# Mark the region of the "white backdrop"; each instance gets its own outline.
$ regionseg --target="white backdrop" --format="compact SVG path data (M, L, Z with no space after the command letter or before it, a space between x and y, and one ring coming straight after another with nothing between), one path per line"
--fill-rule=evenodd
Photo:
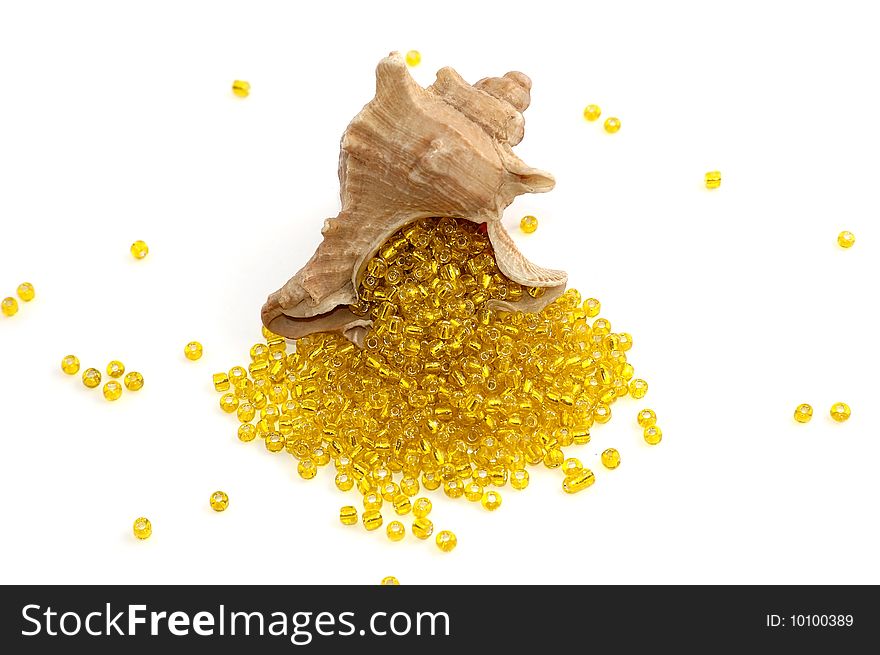
M877 522L877 398L876 281L880 110L875 78L880 47L866 2L584 2L572 3L21 2L0 4L0 296L12 295L20 281L33 281L38 297L0 325L0 579L4 582L375 583L391 573L404 583L880 582ZM402 544L337 522L338 507L354 499L334 489L330 467L309 483L297 477L294 460L236 440L236 421L218 409L210 374L244 361L259 332L259 306L312 253L323 220L338 211L337 142L348 121L372 96L374 66L387 52L414 48L424 57L412 74L425 86L448 64L470 81L519 69L534 80L525 140L516 150L527 163L557 175L556 191L516 200L504 220L532 261L569 270L572 286L602 301L605 316L635 337L630 359L651 385L646 401L620 401L588 447L568 449L598 473L594 488L572 497L562 494L560 473L535 469L527 491L502 490L505 505L495 514L433 493L435 528L455 530L460 546L448 556L409 535ZM145 374L145 389L112 404L59 371L59 361L69 352L101 370L112 357ZM656 409L665 439L656 449L643 444L634 416L643 405ZM613 137L580 116L588 102L621 119L623 128ZM614 472L603 471L597 456L609 444L620 448L623 464ZM132 538L131 523L140 514L151 518L155 534L145 543ZM838 399L852 405L851 421L834 425L827 410ZM230 509L212 513L207 498L217 488L230 493ZM795 425L791 412L803 401L816 408L811 424ZM185 361L181 348L193 338L205 344L202 361ZM516 229L525 212L540 217L539 231L527 237ZM152 252L139 263L127 251L133 239L146 239ZM251 82L252 96L240 101L229 92L233 78ZM718 168L725 178L719 191L706 191L702 175ZM849 252L835 246L839 230L852 229L858 241Z

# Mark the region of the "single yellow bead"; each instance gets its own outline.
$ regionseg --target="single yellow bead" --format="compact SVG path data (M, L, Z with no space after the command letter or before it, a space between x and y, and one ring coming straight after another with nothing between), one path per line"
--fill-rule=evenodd
M396 520L389 523L386 528L386 534L389 540L396 542L404 539L406 533L405 526L399 521Z
M489 511L494 511L500 507L502 502L501 495L495 491L488 491L483 496L481 503L484 508Z
M621 123L619 119L615 117L609 117L604 123L604 128L607 133L612 134L618 132L621 126Z
M440 477L433 473L425 472L422 475L421 484L425 489L429 491L433 491L439 488L442 483Z
M143 540L150 537L152 533L152 528L150 520L144 517L140 517L135 520L133 526L133 533L138 539Z
M438 533L436 537L436 543L439 549L444 552L451 552L457 546L457 537L452 531L444 530Z
M421 55L419 51L415 50L411 50L406 53L405 58L406 62L408 66L413 67L417 66L421 61Z
M590 469L584 468L576 473L565 478L563 482L563 489L566 493L573 494L578 492L591 486L595 481L594 475Z
M18 311L18 304L15 298L7 297L0 302L0 310L2 310L2 313L8 317L15 315Z
M341 507L340 512L340 522L344 525L355 525L358 521L358 516L357 509L353 506L349 505Z
M400 584L397 578L393 576L387 576L381 580L381 586L396 586L400 585Z
M354 486L355 480L349 473L345 472L339 472L335 477L335 484L337 488L341 491L347 491L351 490Z
M709 189L715 189L720 187L721 183L721 173L718 171L710 171L705 174L705 186Z
M648 383L642 379L633 379L629 385L629 392L632 397L636 399L640 399L644 397L648 390Z
M422 518L426 517L430 514L432 507L432 503L428 498L420 497L412 504L412 513L417 518Z
M599 315L601 309L601 305L600 301L594 298L589 298L583 301L583 309L585 313L588 318L594 318Z
M569 458L564 460L561 467L562 473L566 476L568 476L578 472L584 468L580 460L576 458Z
M559 468L565 460L563 452L558 448L552 448L544 455L543 462L546 467L552 469Z
M271 432L266 435L265 440L265 446L270 452L277 453L285 449L285 438L278 432Z
M596 405L593 411L593 418L596 423L604 424L611 420L611 408L605 403L601 402Z
M612 470L617 468L620 463L620 454L615 448L608 448L602 452L601 457L602 464L608 469Z
M807 404L801 404L796 407L794 414L794 418L796 422L802 423L806 423L810 421L813 413L813 409L811 405Z
M843 422L849 419L851 414L850 407L845 403L839 402L832 405L830 412L832 419L837 422Z
M118 400L122 394L122 386L116 380L111 380L106 382L103 388L103 394L106 400L111 401Z
M420 487L418 480L413 477L404 477L400 483L400 488L401 492L410 497L414 496L419 493Z
M317 466L311 458L306 458L299 461L297 468L298 475L306 480L314 479L317 473Z
M372 491L363 496L363 501L364 509L368 511L381 509L383 502L381 495L376 492Z
M512 487L517 490L523 490L529 485L529 472L523 469L517 469L510 474L510 482Z
M228 495L224 492L218 490L213 493L210 498L210 505L213 510L217 512L222 512L228 507L229 501Z
M124 384L127 389L131 391L139 391L144 385L144 377L138 372L130 372L124 376Z
M651 409L646 409L640 411L637 416L637 421L639 426L643 428L647 428L652 426L656 424L657 418L655 412Z
M253 424L249 423L241 423L238 429L237 434L240 441L245 442L250 442L255 438L256 434L256 428Z
M90 368L83 371L82 380L84 385L89 388L95 388L101 384L101 373L96 369Z
M372 531L378 529L383 523L383 518L379 510L365 510L362 516L362 520L365 530Z
M130 250L133 257L140 260L146 257L149 251L147 244L141 240L137 240L131 244Z
M80 367L80 362L76 356L72 355L68 355L63 358L61 364L61 368L63 372L69 375L74 375L79 371Z
M20 299L26 302L32 301L35 296L35 292L34 288L32 284L28 282L24 282L18 286L17 290L17 294Z
M584 118L588 121L592 122L597 120L601 115L601 110L599 106L594 104L589 104L584 108L583 113Z
M432 535L434 526L431 520L425 517L423 517L414 519L412 526L412 533L418 538L422 540L428 539Z
M203 349L202 345L198 342L193 341L189 343L185 346L184 353L187 359L195 361L201 358L203 353Z
M113 361L109 362L106 369L107 374L112 378L118 378L122 376L125 371L125 367L123 363L114 359Z
M395 512L399 515L405 515L411 512L412 508L412 503L409 496L408 496L400 492L391 502Z
M650 445L655 445L659 444L662 439L662 431L658 425L653 425L644 429L644 440Z
M224 392L230 390L230 382L228 374L223 372L213 374L213 382L215 391L220 392Z
M538 226L538 219L534 216L530 215L526 215L521 218L520 224L520 228L524 233L529 234L534 233Z
M220 399L219 404L222 410L227 413L232 413L238 408L239 402L238 398L232 393L228 393L223 395Z
M244 98L248 96L250 92L250 86L249 82L240 80L235 80L232 85L232 90L234 95L238 97Z
M478 482L473 482L466 485L464 492L464 494L467 500L473 502L478 502L482 499L483 493L483 488Z
M464 484L460 479L456 478L444 482L444 493L450 498L456 499L461 497L464 493Z
M837 239L838 245L843 248L847 249L853 246L855 242L855 237L853 233L849 231L843 231L839 233Z

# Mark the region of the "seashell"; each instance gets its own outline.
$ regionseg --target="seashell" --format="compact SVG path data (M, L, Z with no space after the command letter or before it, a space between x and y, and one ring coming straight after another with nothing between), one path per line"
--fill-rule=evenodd
M523 111L529 106L531 82L523 73L513 72L468 84L451 67L439 70L434 84L424 89L413 80L402 57L394 51L377 65L375 97L352 120L342 136L339 168L341 211L335 218L326 219L322 229L323 240L310 260L281 289L270 295L262 310L262 322L274 333L295 339L319 331L340 331L358 344L371 320L354 314L347 307L357 301L357 285L364 268L389 236L411 221L425 217L454 217L485 224L501 273L524 286L548 288L538 300L526 294L516 304L494 301L497 307L535 312L562 293L568 277L564 272L540 267L524 258L501 223L502 212L518 194L548 192L556 184L551 174L527 166L511 149L524 138Z

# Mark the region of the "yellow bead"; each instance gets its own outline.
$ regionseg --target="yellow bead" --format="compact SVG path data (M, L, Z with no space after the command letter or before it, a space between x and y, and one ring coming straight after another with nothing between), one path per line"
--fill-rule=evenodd
M456 547L457 543L456 536L452 531L444 530L438 533L436 537L436 543L439 549L444 552L451 552Z
M61 368L63 372L69 375L74 375L79 371L80 367L80 362L76 356L72 355L68 355L63 358L61 364Z
M428 498L420 497L412 504L412 513L417 518L424 518L430 514L432 507L432 503Z
M142 259L146 257L149 251L147 244L141 240L137 240L131 244L130 250L133 257L137 259Z
M594 298L589 298L583 301L583 309L585 313L588 318L593 318L599 315L601 309L601 305L600 301Z
M122 376L125 371L125 367L123 363L114 359L113 361L109 362L106 369L107 374L112 378L118 378Z
M250 92L250 84L246 81L239 80L235 80L232 85L232 90L234 95L238 97L244 98L248 96Z
M0 310L2 310L2 313L8 317L15 315L18 311L18 304L15 298L7 297L0 302Z
M125 387L130 391L139 391L144 385L144 377L138 372L130 372L125 375L124 382Z
M378 510L365 510L362 516L362 520L365 530L372 531L378 529L383 523L383 518L381 514Z
M248 423L253 420L256 414L256 409L250 402L244 401L237 406L237 416L239 420L244 423Z
M523 469L517 469L511 473L510 482L512 487L517 490L523 490L529 485L529 472Z
M436 475L432 473L426 472L422 474L421 484L427 491L433 491L439 488L442 483L441 479Z
M250 423L242 423L239 427L237 433L238 438L243 442L247 442L251 441L255 438L256 434L256 429L254 425Z
M599 402L593 410L593 418L596 423L603 424L607 423L611 418L611 408L605 403Z
M642 379L633 379L629 385L629 392L632 397L636 399L640 399L644 397L648 390L648 383Z
M265 436L265 445L267 450L274 453L281 452L285 446L285 439L279 432L272 432Z
M217 512L222 512L228 507L229 501L228 495L222 491L215 491L210 498L210 505L213 510Z
M304 479L309 480L314 478L317 473L317 466L313 460L308 458L299 461L297 468L298 475Z
M845 403L839 402L832 405L830 412L832 419L837 422L843 422L849 419L851 414L850 407Z
M220 372L213 375L213 382L215 391L220 392L224 392L230 390L230 381L227 373Z
M488 491L483 496L481 503L484 508L489 511L494 511L500 507L502 502L501 495L495 491Z
M389 540L396 542L404 539L406 532L404 525L399 521L391 521L386 528L386 534Z
M185 346L184 353L187 359L195 361L201 358L203 353L203 349L202 345L198 342L193 341L189 343Z
M546 467L552 469L559 468L563 463L565 459L563 452L557 448L552 448L544 455L543 462Z
M82 380L84 385L89 388L95 388L101 384L101 373L96 369L90 368L83 371Z
M650 445L656 445L661 442L662 436L662 431L658 425L653 425L644 429L644 440Z
M141 540L149 538L152 533L152 529L151 522L146 517L140 517L134 521L133 528L133 532L136 537Z
M563 482L563 490L567 493L571 494L576 493L591 486L595 481L594 475L590 469L584 468L576 473L565 478Z
M467 500L473 502L478 502L482 499L483 493L483 488L480 484L473 482L466 485L464 492L464 494Z
M355 481L353 477L349 473L345 472L339 472L335 477L335 484L337 488L341 491L349 491L354 487Z
M428 539L433 534L433 524L431 520L424 517L414 519L412 526L412 533L418 538L422 540Z
M358 521L357 509L353 506L349 505L341 507L340 512L340 522L345 525L355 525Z
M840 247L848 249L854 245L855 241L855 237L853 233L849 231L843 231L839 233L837 238L837 242Z
M813 409L811 405L807 404L801 404L796 407L794 414L794 418L796 422L802 423L806 423L810 421L813 413Z
M35 292L34 288L32 284L28 282L24 282L18 286L17 290L17 294L20 299L26 302L32 301L35 296Z
M228 393L223 395L220 399L219 404L222 410L227 413L232 413L238 408L239 402L238 398L232 393Z
M592 122L597 120L601 115L601 110L599 106L594 104L588 104L583 111L583 115L586 120Z
M538 220L535 216L527 215L523 216L520 222L520 228L524 233L529 234L534 233L538 226Z
M405 58L407 65L411 67L415 67L420 63L421 59L421 55L419 51L415 50L411 50L406 53Z
M602 452L601 457L602 464L607 468L612 470L617 468L620 463L620 456L618 451L613 448L608 448Z
M615 117L609 117L604 123L604 128L607 133L612 134L618 132L621 126L621 123L619 119Z
M396 586L400 585L400 584L397 578L393 576L387 576L381 580L381 586Z
M122 394L122 386L116 380L110 380L103 386L103 394L106 400L111 401L118 400Z
M567 458L562 464L561 468L563 475L568 476L578 472L583 469L583 466L579 459L575 458Z
M705 186L709 189L715 189L720 187L721 183L721 173L718 171L710 171L705 174Z
M401 492L410 497L414 496L419 493L420 487L418 480L413 477L406 477L401 480L400 485Z
M395 512L399 515L405 515L411 512L412 508L412 503L410 497L400 492L391 502Z
M363 496L363 501L364 509L368 511L381 509L383 502L381 495L376 492L372 491Z
M640 411L637 416L637 421L639 426L643 428L647 428L652 426L656 424L656 420L657 418L655 412L651 409L646 408Z
M459 498L464 494L464 485L460 479L455 478L444 482L444 493L449 497L454 499Z

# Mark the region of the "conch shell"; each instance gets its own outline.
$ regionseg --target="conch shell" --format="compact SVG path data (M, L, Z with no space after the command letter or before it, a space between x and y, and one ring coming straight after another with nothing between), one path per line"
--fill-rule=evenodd
M524 135L523 111L529 106L531 81L523 73L513 72L469 85L451 67L438 70L436 81L425 90L413 80L400 53L392 53L377 65L376 95L351 122L342 136L339 168L341 211L335 218L327 219L322 229L323 240L310 260L281 289L270 295L261 312L264 325L273 332L291 339L322 331L340 331L357 343L371 320L353 314L347 307L357 301L358 282L367 262L393 233L409 222L424 217L454 217L485 224L500 271L524 286L548 288L538 299L526 294L514 306L527 312L539 309L563 292L567 278L565 272L538 267L522 255L501 223L502 212L519 194L551 191L556 182L549 173L529 167L511 151ZM495 305L511 310L512 304L494 300Z

